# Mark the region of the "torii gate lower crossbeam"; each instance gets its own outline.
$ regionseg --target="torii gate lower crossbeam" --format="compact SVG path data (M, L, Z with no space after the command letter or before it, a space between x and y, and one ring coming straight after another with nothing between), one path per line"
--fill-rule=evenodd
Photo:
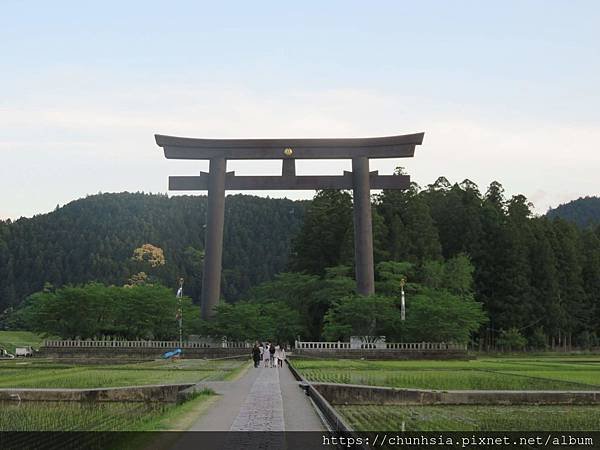
M156 143L164 149L165 156L170 159L209 159L209 173L202 173L198 176L175 176L169 178L169 190L208 190L208 206L202 292L202 318L211 318L220 297L225 190L238 190L352 189L354 202L355 271L357 283L357 292L364 295L374 294L373 240L370 189L408 189L411 179L404 175L383 176L369 170L369 158L413 157L415 146L421 144L424 133L380 138L324 139L195 139L156 135ZM238 176L225 170L227 159L283 159L282 176ZM296 176L295 159L352 159L352 172L346 172L341 176Z

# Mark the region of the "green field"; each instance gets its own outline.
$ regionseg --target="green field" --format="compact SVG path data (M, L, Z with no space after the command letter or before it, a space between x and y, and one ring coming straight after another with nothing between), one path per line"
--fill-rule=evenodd
M229 380L240 373L249 363L245 360L230 359L224 360L187 360L169 361L161 360L138 363L116 365L76 365L50 360L32 358L0 361L0 388L14 387L33 388L77 388L110 387L164 383L195 383L201 381ZM184 414L207 400L212 393L205 391L181 405L154 403L126 402L8 402L0 403L0 431L153 431L178 427L177 420Z
M309 381L384 386L400 388L414 388L448 390L455 389L504 390L593 390L600 389L600 356L545 356L539 357L484 358L468 361L383 361L308 359L295 359L291 362Z
M336 408L352 428L358 431L476 431L595 431L600 429L600 407L594 406L338 406Z
M469 361L381 361L317 359L295 359L291 362L309 381L342 383L409 388L448 390L454 389L515 390L600 390L600 356L594 355L580 356L560 356L485 357ZM461 406L451 405L421 406L341 405L336 407L352 428L358 431L536 431L544 430L585 431L600 429L600 406Z
M248 361L235 359L219 360L187 360L171 361L161 360L132 364L110 365L76 365L45 360L34 359L17 359L0 361L0 388L79 388L112 387L169 383L196 383L202 381L213 381L226 380L232 378L246 365Z
M132 403L110 402L99 403L77 402L8 402L0 403L0 431L74 431L78 430L95 431L125 431L143 429L144 425L158 418L174 405L170 404L150 403Z
M165 445L170 449L170 443L174 443L178 435L174 433L155 434L154 431L187 429L198 413L206 408L213 393L204 390L182 404L108 402L104 403L70 402L0 402L0 432L11 431L27 432L32 431L93 431L93 433L55 434L24 433L12 438L18 440L19 448L86 448L90 450L113 450L154 448L153 444ZM147 431L151 433L125 434L116 432ZM110 431L110 433L99 433L103 431Z
M40 347L44 340L44 338L37 334L25 331L0 331L0 347L6 349L9 353L14 354L15 348L17 346L30 346L37 350Z

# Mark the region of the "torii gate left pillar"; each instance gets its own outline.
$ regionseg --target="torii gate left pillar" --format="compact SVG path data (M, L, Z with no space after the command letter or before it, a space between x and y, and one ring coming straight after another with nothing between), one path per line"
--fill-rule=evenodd
M411 179L405 175L384 176L369 170L369 158L413 157L415 146L422 143L423 133L417 134L376 138L322 139L195 139L156 135L156 143L164 149L165 156L170 159L206 159L210 161L209 173L202 173L198 176L177 176L169 178L169 190L208 190L208 203L202 293L202 315L205 319L211 317L220 297L225 190L260 190L353 189L354 206L355 270L358 294L369 295L374 293L374 275L372 221L370 189L407 189ZM295 159L352 159L352 172L346 172L341 176L295 176ZM226 172L227 159L283 159L282 176L239 176Z

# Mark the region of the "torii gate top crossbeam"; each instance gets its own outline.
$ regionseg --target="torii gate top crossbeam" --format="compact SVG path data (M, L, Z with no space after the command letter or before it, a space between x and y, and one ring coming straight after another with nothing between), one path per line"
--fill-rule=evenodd
M373 261L372 211L370 196L371 189L407 189L411 183L408 175L380 175L375 171L369 172L369 158L382 158L413 157L416 145L422 144L424 133L371 138L249 139L200 139L155 135L156 143L162 148L167 159L210 160L209 173L202 173L198 176L178 176L169 178L169 190L208 190L208 198L205 258L202 287L202 313L204 318L211 317L220 297L220 290L225 194L226 190L283 189L352 189L354 204L354 234L357 292L363 295L373 295L375 287ZM352 159L352 171L339 176L296 176L296 159ZM280 176L237 176L232 172L226 172L227 160L254 160L282 159L282 171Z
M220 157L229 160L273 159L349 159L357 157L382 158L413 157L416 145L422 144L424 133L405 135L368 138L316 138L300 139L296 138L258 139L201 139L177 137L161 135L155 135L156 143L164 149L165 157L169 159L211 159L215 157ZM289 154L283 152L287 149L291 149L293 153Z

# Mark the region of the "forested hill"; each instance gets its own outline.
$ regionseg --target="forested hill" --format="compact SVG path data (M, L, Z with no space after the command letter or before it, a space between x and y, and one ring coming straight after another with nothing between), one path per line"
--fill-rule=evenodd
M143 270L132 259L133 250L146 242L164 249L166 264L150 273L168 286L174 287L179 276L185 277L185 292L195 300L200 298L201 251L204 247L204 228L206 213L206 196L178 196L170 198L165 195L154 195L138 193L119 193L115 194L101 194L74 201L48 214L0 223L0 312L7 307L21 302L26 296L43 288L46 281L58 287L70 283L83 283L93 280L122 286L133 273ZM286 267L292 239L301 226L306 202L238 195L226 197L223 267L223 295L229 300L235 300L251 286L269 279Z
M558 206L557 208L552 209L547 212L547 216L551 218L559 217L575 223L579 226L586 227L600 224L600 197L583 197Z
M408 262L425 271L465 254L473 267L473 295L482 304L490 320L480 336L493 345L504 330L515 329L532 342L536 340L561 344L568 340L583 346L598 345L600 333L600 226L581 228L561 218L535 217L527 199L521 195L505 198L501 184L494 182L483 192L469 180L452 184L442 177L423 189L413 184L407 191L384 191L373 198L373 230L375 263ZM98 195L75 201L51 213L10 223L0 221L0 313L7 306L18 304L29 294L43 289L46 282L57 286L95 281L122 286L134 275L144 271L173 290L179 276L185 277L185 293L198 302L200 291L206 198L121 193ZM326 279L340 272L340 266L353 267L353 219L351 193L342 191L321 191L309 202L232 195L226 199L222 295L229 302L247 298L248 288L271 278L287 268ZM134 250L146 243L163 248L166 265L150 268L132 259ZM307 317L314 322L321 319L333 297L329 294L316 300L315 310Z
M474 266L473 278L475 299L482 303L490 319L481 337L492 346L503 331L514 328L532 342L536 340L558 343L569 341L584 346L597 344L600 333L600 227L582 228L560 218L537 217L532 214L531 205L522 194L506 198L501 185L495 181L483 192L469 180L454 185L441 176L436 182L422 189L414 185L408 191L385 191L375 198L373 225L376 263L388 261L409 261L420 266L466 254ZM298 237L291 265L295 270L327 275L326 268L342 264L352 266L352 205L350 195L331 192L317 193L306 213L303 228Z

